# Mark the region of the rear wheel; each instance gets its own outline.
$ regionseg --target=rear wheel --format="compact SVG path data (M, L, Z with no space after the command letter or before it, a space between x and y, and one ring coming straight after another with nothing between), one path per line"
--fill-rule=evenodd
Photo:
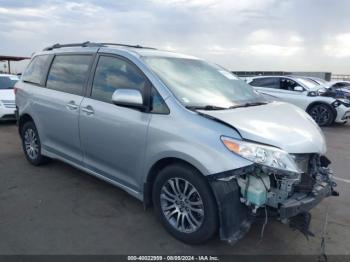
M313 105L308 111L308 112L315 121L319 126L327 126L331 125L334 121L335 116L330 106L325 104L315 104L317 105Z
M39 136L36 127L34 123L30 121L27 121L23 126L21 132L22 145L26 158L31 164L36 166L41 165L47 162L48 158L42 155L41 152L41 144Z
M163 169L157 176L153 189L153 201L156 213L167 230L176 238L184 242L191 244L198 244L206 241L213 237L217 230L218 226L218 216L216 204L214 197L208 184L204 177L197 170L185 165L172 165Z

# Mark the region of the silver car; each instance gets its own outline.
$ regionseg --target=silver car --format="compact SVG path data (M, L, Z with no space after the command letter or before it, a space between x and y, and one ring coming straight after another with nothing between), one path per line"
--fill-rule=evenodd
M299 107L309 113L317 123L319 126L328 126L334 123L346 123L350 117L350 100L343 96L339 97L332 93L327 91L327 88L323 85L318 84L316 81L303 76L259 76L250 78L247 82L259 92L263 94L276 97L278 100L291 103Z
M322 132L310 116L296 106L280 102L269 102L244 82L221 67L191 56L136 46L87 42L82 44L54 45L34 55L21 79L17 84L16 101L19 131L27 160L34 165L44 164L50 159L58 159L123 189L143 202L146 207L152 206L164 226L173 236L182 241L193 244L206 241L219 232L221 239L234 243L245 235L259 212L268 215L275 213L282 222L287 223L300 214L306 213L324 198L338 193L333 189L336 185L330 178L329 160L325 157L326 145Z

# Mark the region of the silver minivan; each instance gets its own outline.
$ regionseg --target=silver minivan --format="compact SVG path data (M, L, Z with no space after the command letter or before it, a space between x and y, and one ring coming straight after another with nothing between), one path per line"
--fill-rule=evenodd
M338 193L333 189L336 185L331 179L330 162L325 156L327 144L320 129L310 116L296 106L281 102L270 102L243 81L223 68L195 57L138 46L86 42L81 44L54 45L34 54L20 81L16 85L16 102L19 131L27 160L34 165L46 164L49 159L58 159L121 188L142 201L146 207L152 206L165 228L176 238L187 243L196 244L210 239L218 232L221 239L233 243L243 237L259 214L272 215L287 224L297 216L305 214L324 198Z

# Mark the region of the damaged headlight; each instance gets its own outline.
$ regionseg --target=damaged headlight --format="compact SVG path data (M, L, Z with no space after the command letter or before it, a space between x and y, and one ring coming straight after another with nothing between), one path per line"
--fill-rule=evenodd
M221 139L226 148L242 157L259 164L278 169L294 172L300 173L301 172L290 154L280 149L274 147L238 140L227 137L223 136L222 135Z
M335 108L341 105L342 104L347 107L350 107L350 103L349 99L338 99L332 103L333 107L335 107Z

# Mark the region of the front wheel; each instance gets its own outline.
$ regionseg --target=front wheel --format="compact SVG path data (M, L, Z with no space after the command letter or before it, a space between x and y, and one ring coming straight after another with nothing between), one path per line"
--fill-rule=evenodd
M156 213L167 230L176 238L186 243L193 244L203 243L213 237L217 230L218 226L218 216L216 202L207 181L197 170L185 165L172 165L163 169L157 176L153 189L153 201Z
M319 126L327 126L331 125L334 121L334 119L335 117L331 107L329 105L323 104L315 104L317 105L313 105L309 110L308 108L308 112L315 121Z

